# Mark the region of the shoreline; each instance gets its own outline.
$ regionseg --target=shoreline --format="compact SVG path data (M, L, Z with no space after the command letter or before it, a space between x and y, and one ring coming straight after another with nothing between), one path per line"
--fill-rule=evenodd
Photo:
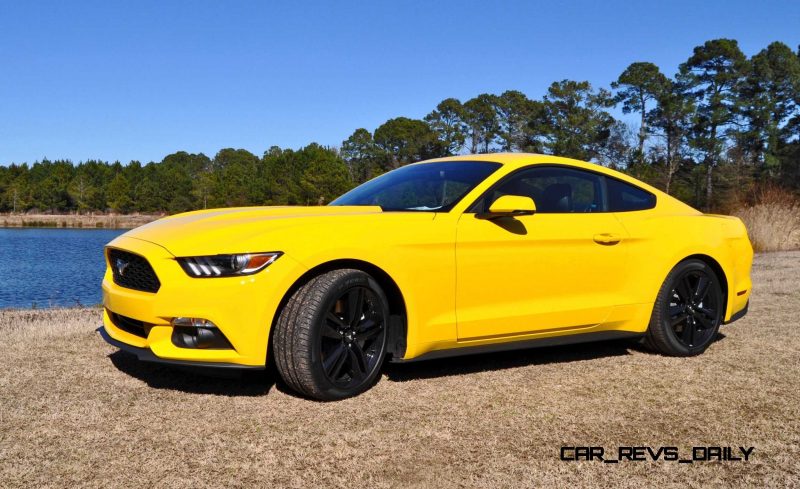
M164 217L167 214L13 214L5 213L0 215L0 227L9 228L68 228L79 229L83 228L90 229L131 229Z

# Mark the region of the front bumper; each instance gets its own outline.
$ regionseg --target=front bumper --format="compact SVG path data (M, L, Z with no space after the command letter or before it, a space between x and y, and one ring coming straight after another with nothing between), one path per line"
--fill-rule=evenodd
M111 337L102 325L96 330L107 343L121 350L134 355L141 361L170 365L197 367L226 368L250 370L263 370L265 366L252 366L221 362L212 362L173 360L157 357L149 348L139 348L117 340Z
M285 293L305 269L286 254L256 275L241 277L209 278L192 278L185 273L171 253L161 246L139 239L121 236L107 245L136 254L146 258L162 284L155 294L123 287L115 283L109 267L102 283L104 312L101 335L111 344L132 353L144 360L185 365L254 368L262 368L266 365L267 345L273 317ZM176 317L192 317L208 319L214 323L229 341L232 348L221 349L186 348L173 343L171 320ZM110 312L145 324L146 328L138 334L113 322Z

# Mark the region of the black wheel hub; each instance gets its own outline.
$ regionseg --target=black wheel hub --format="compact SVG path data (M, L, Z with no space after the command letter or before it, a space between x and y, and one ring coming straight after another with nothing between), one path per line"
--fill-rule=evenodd
M381 359L385 334L385 320L381 304L375 292L366 287L356 286L345 291L331 306L327 312L322 326L321 339L322 367L327 378L336 385L343 388L353 387L359 384L372 373Z
M719 321L720 310L718 296L712 289L716 286L712 279L706 272L699 270L690 270L679 277L671 291L668 313L670 324L679 342L688 347L695 347L704 345L709 341Z

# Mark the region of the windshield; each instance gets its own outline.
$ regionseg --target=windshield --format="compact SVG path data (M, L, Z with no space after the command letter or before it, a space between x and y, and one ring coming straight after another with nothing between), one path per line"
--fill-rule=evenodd
M355 205L378 205L385 211L448 211L462 198L477 185L501 166L499 163L468 161L428 163L405 166L382 175L361 185L346 193L329 204L334 206Z

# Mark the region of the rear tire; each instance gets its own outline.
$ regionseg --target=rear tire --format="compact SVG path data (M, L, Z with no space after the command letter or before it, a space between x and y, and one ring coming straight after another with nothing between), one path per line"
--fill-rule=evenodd
M714 271L703 261L691 259L679 263L668 275L659 292L653 310L644 343L650 348L668 356L693 356L704 352L716 337L724 314L722 290L719 280Z
M389 312L386 297L377 282L364 272L352 269L339 269L314 277L294 292L279 314L273 337L273 349L277 370L287 385L298 393L317 400L330 401L354 396L370 388L377 381L386 352L387 338L386 329Z

